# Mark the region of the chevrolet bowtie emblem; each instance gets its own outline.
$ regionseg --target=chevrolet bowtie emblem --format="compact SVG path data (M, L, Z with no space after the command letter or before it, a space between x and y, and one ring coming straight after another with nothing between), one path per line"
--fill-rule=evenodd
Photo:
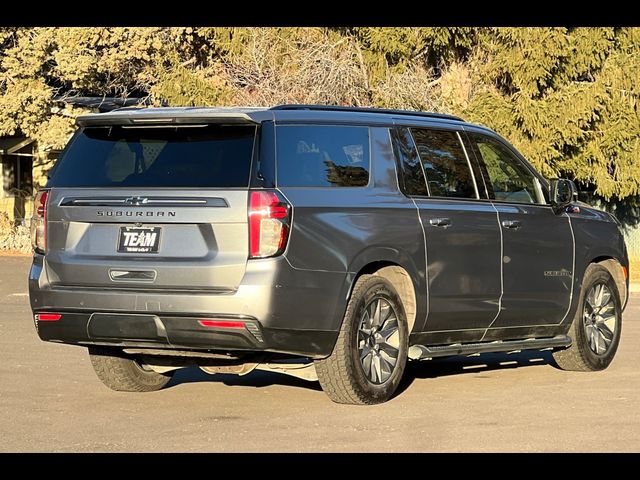
M134 196L130 197L129 197L124 200L125 204L132 205L142 205L147 203L148 202L148 198L146 197Z

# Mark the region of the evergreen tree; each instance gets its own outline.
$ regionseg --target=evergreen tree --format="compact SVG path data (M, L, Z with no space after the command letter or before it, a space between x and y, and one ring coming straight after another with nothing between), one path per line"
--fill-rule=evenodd
M62 147L73 130L73 120L82 110L54 101L55 97L81 95L149 97L155 104L188 105L268 104L287 102L371 105L450 112L493 128L508 139L547 177L569 176L598 195L618 204L626 199L635 203L640 192L640 120L638 109L640 66L640 28L629 28L187 28L0 28L0 136L22 133L38 140L41 149Z

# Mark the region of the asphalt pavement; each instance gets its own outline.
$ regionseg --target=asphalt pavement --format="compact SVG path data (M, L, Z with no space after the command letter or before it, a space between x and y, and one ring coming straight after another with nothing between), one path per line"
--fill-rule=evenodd
M607 452L640 451L640 295L633 295L624 316L622 338L617 357L607 371L592 373L563 372L554 367L549 353L491 354L468 358L461 357L411 364L400 394L386 404L370 407L335 405L321 391L319 385L276 374L255 372L244 377L205 374L196 369L180 370L166 389L151 393L114 393L102 385L93 372L84 348L41 342L37 337L29 312L26 282L30 258L0 256L0 452L156 452L160 451L249 452L527 452Z

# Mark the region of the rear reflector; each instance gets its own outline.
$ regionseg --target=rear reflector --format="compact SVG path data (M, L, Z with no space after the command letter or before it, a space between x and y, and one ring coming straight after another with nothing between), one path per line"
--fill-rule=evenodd
M39 321L56 321L60 320L62 316L61 314L51 313L40 313L35 315L36 320Z
M626 267L622 266L623 273L625 280L628 278L628 269Z
M205 327L221 328L238 329L245 329L245 323L238 321L216 320L198 320L199 324Z

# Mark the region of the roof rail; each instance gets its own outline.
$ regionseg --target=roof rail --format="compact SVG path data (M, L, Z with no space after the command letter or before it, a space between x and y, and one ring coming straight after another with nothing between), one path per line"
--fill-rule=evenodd
M383 114L402 115L418 116L451 120L460 121L464 121L462 118L452 115L438 113L403 110L366 107L337 106L331 105L305 104L282 104L270 108L270 110L306 110L329 111L336 111Z

